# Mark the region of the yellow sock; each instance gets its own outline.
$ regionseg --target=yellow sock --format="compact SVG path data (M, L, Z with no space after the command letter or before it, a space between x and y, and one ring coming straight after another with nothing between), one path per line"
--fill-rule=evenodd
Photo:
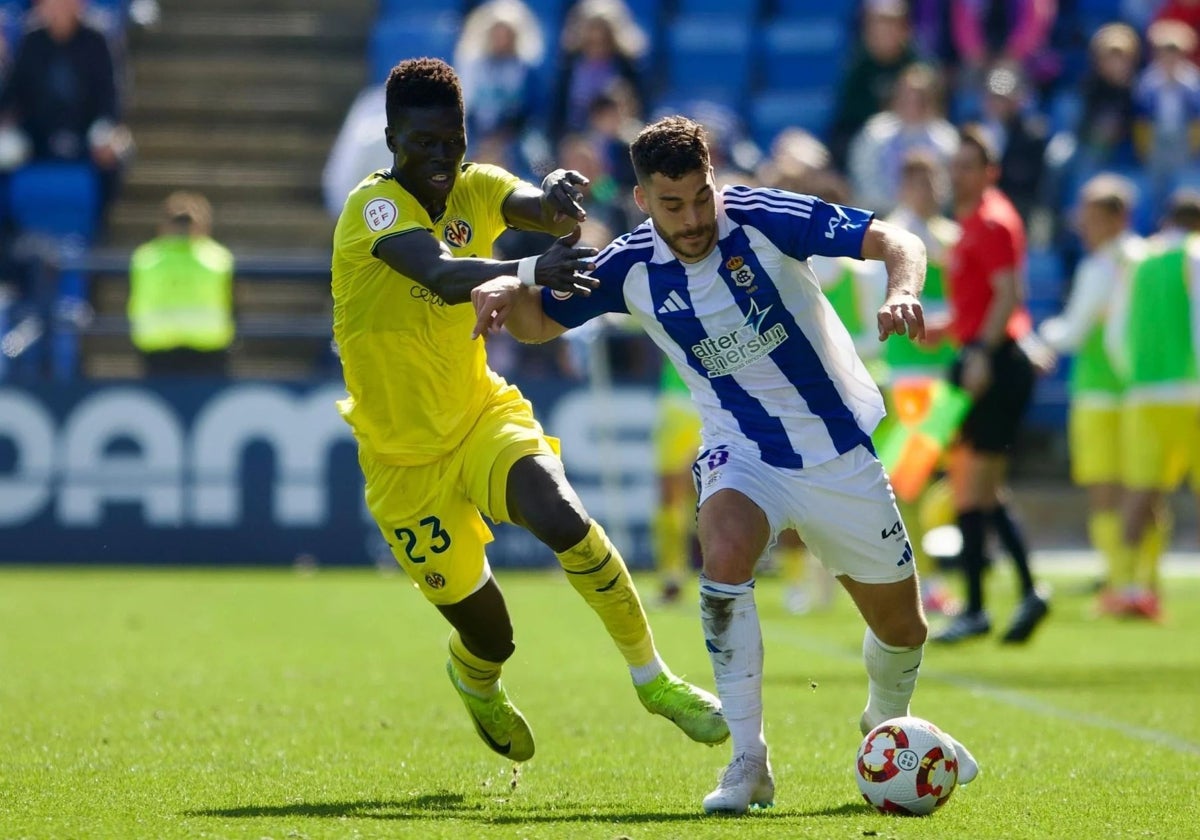
M656 513L653 520L653 535L656 565L664 582L680 582L687 566L688 550L688 537L687 518L689 514L688 504L663 505Z
M471 693L481 697L488 697L495 693L497 684L500 678L502 664L483 659L470 652L466 647L457 629L451 632L449 640L449 651L461 684Z
M1157 593L1159 584L1159 569L1162 556L1169 541L1173 523L1169 513L1164 510L1159 512L1146 530L1136 552L1133 580L1138 586Z
M1108 585L1115 590L1128 586L1133 580L1133 555L1123 544L1121 515L1115 510L1100 510L1091 514L1088 521L1089 538L1094 548L1100 553L1105 565Z
M593 521L587 534L579 544L556 555L572 585L600 618L630 667L639 668L650 664L657 658L650 629L640 599L621 555L609 540L601 526Z

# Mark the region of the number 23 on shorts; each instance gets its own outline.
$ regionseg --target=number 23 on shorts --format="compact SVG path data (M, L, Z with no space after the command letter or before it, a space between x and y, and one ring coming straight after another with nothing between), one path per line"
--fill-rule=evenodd
M450 533L443 529L439 517L430 515L420 520L416 529L405 527L396 527L393 532L409 561L415 564L425 562L429 553L440 554L446 551L451 545Z

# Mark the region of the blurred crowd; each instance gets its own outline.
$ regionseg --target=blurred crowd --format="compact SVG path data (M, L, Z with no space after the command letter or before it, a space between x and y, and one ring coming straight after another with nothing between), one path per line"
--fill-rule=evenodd
M669 39L674 25L699 18L686 0L657 13L657 29L648 30L623 0L579 0L568 7L561 27L549 28L523 0L488 0L467 10L452 57L465 85L470 159L500 164L535 181L556 165L581 170L590 180L586 240L600 246L641 220L630 198L634 178L625 148L645 120L679 110L707 125L720 182L772 185L888 213L897 209L904 167L916 152L932 161L941 208L948 211L947 167L964 123L982 124L1002 156L1000 187L1016 205L1029 231L1032 263L1054 267L1031 278L1044 317L1065 299L1065 282L1082 252L1071 214L1080 186L1099 171L1116 171L1138 186L1134 224L1142 234L1155 229L1175 188L1200 184L1200 72L1197 68L1200 0L862 0L846 21L847 32L828 112L797 109L792 125L762 125L752 105L765 74L751 74L747 90L724 95L679 83ZM330 214L338 213L345 195L366 172L390 160L382 141L383 95L381 84L366 88L350 111L325 173L324 190ZM751 3L744 9L766 33L796 17L822 14L786 3ZM513 235L498 245L510 257L534 253L544 244ZM540 357L547 349L523 348L513 352Z
M78 320L86 307L86 282L79 272L68 271L49 275L45 269L92 245L102 230L106 212L117 193L122 169L133 152L132 138L122 119L123 58L125 25L133 6L125 0L6 0L0 3L0 376L38 375L47 369L60 379L74 375L77 353L75 336L61 330L50 347L41 339L53 322Z

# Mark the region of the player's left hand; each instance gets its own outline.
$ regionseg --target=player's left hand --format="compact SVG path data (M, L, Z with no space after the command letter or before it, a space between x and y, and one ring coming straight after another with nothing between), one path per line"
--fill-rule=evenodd
M916 296L906 292L900 292L889 296L878 312L877 319L880 342L884 341L891 335L909 335L913 341L923 340L925 336L924 309Z
M554 221L557 222L569 217L579 222L586 221L587 215L581 204L583 193L580 188L588 185L590 181L578 171L572 170L557 169L547 174L542 183L543 200L555 210Z
M490 332L499 332L523 287L519 279L515 277L501 276L487 281L471 290L471 300L477 315L477 320L472 333L472 339Z

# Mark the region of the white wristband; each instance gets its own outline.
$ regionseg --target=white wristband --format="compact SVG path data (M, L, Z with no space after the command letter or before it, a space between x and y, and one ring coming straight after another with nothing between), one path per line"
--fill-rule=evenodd
M539 258L538 255L519 259L517 266L517 276L521 283L526 286L532 286L536 285L535 272L536 265Z

